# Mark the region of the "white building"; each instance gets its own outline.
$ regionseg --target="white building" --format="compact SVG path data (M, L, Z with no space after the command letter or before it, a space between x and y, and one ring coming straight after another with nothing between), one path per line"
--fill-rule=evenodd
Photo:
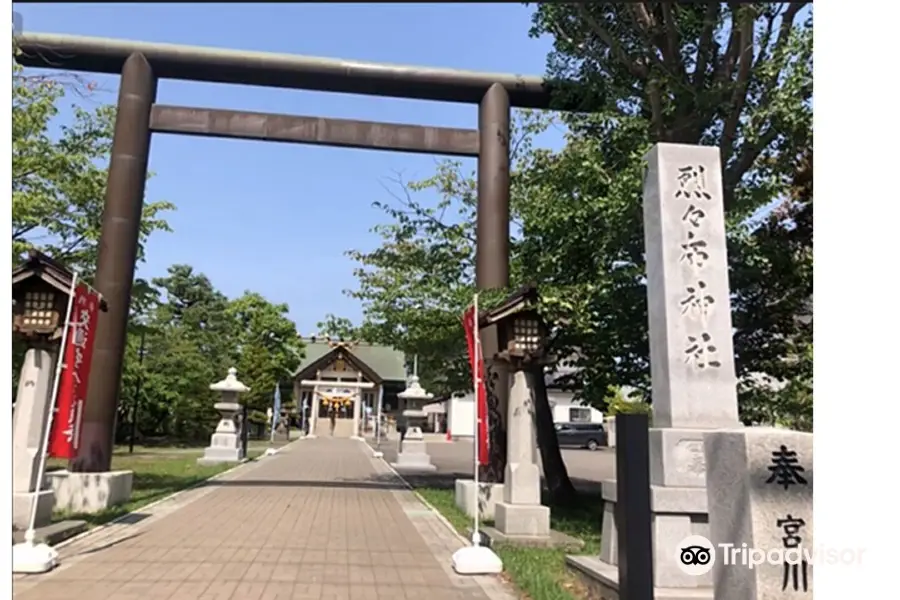
M604 417L603 413L574 399L575 392L562 390L557 382L562 376L571 374L572 368L562 367L553 373L545 375L549 403L553 414L553 423L602 423ZM451 398L448 403L447 412L448 428L453 438L474 437L474 393L471 392L465 395Z

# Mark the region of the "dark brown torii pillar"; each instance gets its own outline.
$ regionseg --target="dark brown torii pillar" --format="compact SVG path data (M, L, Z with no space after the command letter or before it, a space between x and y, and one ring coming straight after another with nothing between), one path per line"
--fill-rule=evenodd
M110 310L99 316L94 359L85 411L80 452L72 465L73 471L98 472L110 470L130 303L142 213L157 82L161 78L230 83L479 104L477 233L476 238L476 285L479 291L509 287L509 163L510 107L550 108L551 91L541 78L366 63L137 42L32 33L17 37L18 61L25 66L122 74L101 233L98 266L94 286L106 297ZM472 155L468 131L317 119L322 128L310 131L310 118L165 107L160 110L160 131L342 146L393 149L402 151ZM488 374L494 376L490 397L492 422L503 423L509 379L488 359ZM492 464L505 464L505 428L500 425L491 429ZM486 358L498 350L495 331L481 332ZM183 122L192 113L219 120L211 128ZM488 481L502 481L503 472L487 472ZM275 132L267 124L288 124Z
M94 284L108 302L109 311L98 319L94 345L94 366L91 370L82 424L81 443L78 455L71 463L72 471L101 472L110 470L118 401L120 390L132 290L138 248L151 136L150 128L150 113L156 97L157 81L151 66L142 54L132 54L125 62L122 72L101 229L98 261Z
M486 93L479 106L479 128L480 152L478 161L476 243L476 287L480 290L504 289L509 287L509 235L510 163L509 148L510 126L510 100L506 88L494 83ZM485 377L488 394L489 434L489 464L481 468L480 480L490 482L503 482L506 462L506 441L505 427L509 387L509 377L506 363L492 358L499 352L496 325L481 331L481 340L485 362Z

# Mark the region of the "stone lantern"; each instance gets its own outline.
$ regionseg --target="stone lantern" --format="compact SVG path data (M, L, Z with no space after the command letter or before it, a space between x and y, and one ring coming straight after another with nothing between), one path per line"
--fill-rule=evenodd
M494 506L494 520L498 539L513 542L517 540L548 540L550 535L550 509L541 504L541 490L540 469L535 459L536 437L533 377L543 377L544 366L554 359L546 353L547 327L538 312L538 292L534 286L527 286L508 298L505 303L480 318L480 327L497 326L500 351L495 358L509 364L511 382L507 411L507 457L502 500Z
M402 440L396 463L391 464L399 470L418 470L433 471L437 468L431 463L428 453L422 430L427 418L424 406L433 399L433 394L429 393L420 385L417 373L417 356L414 360L414 371L407 383L407 388L398 394L398 398L402 400L404 404L403 417L407 419L408 426L406 434Z
M241 462L245 458L240 440L240 430L236 422L236 417L242 411L242 406L238 401L238 394L251 390L236 378L236 369L232 367L228 371L227 378L209 386L211 390L221 393L221 399L213 407L219 412L221 417L216 429L211 438L210 446L205 449L204 456L198 459L198 463L204 465ZM242 423L242 428L247 425Z

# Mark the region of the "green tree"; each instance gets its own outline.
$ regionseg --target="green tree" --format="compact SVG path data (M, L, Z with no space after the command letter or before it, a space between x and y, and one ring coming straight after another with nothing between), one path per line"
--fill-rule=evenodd
M366 338L401 349L408 355L418 355L423 381L428 388L444 395L472 389L472 380L461 316L472 301L474 282L476 184L472 176L464 176L459 161L449 161L440 165L436 174L428 180L407 184L398 178L394 204L376 203L394 222L373 229L382 237L382 246L370 253L352 251L348 254L361 264L356 273L361 286L350 294L363 302L365 320L362 329ZM556 437L543 376L535 377L538 435L549 488L558 501L563 502L574 497L574 488L569 480ZM517 116L512 159L530 154L532 135L549 126L548 116L526 111ZM491 462L485 476L501 482L505 461L502 444L492 444ZM480 308L485 311L504 299L510 290L497 290L480 294ZM416 193L431 189L439 194L435 207L425 206L415 198ZM492 433L502 439L506 432L501 421L492 424ZM524 280L515 262L511 271L514 284ZM517 174L513 171L513 200L520 191Z
M582 109L559 117L569 130L563 151L533 150L530 140L547 125L547 118L520 112L513 144L511 212L520 235L512 245L512 283L534 280L542 286L545 315L554 326L552 344L559 355L574 357L582 396L603 409L610 387L627 385L649 398L649 369L641 197L644 153L658 140L720 146L723 154L738 370L743 380L760 371L791 382L801 375L804 361L789 359L808 346L796 316L811 294L811 235L786 235L804 215L804 202L789 197L798 157L811 148L812 18L795 23L803 4L597 4L540 4L535 11L533 34L549 33L557 39L548 62L548 75L560 83L559 105ZM393 223L375 228L383 237L382 246L371 253L351 253L361 264L357 297L364 302L367 329L380 339L426 358L449 373L444 380L466 371L458 318L471 293L475 181L450 160L440 165L434 178L407 186L410 193L429 188L441 195L435 208L424 207L405 192L395 197L400 207L383 207ZM770 224L771 234L749 217L782 196L787 199L785 216ZM741 393L743 417L751 422L749 395ZM762 419L771 423L777 414L762 407ZM751 285L776 276L778 285ZM798 393L785 409L804 401Z
M243 296L228 304L227 316L235 325L236 337L235 356L239 377L244 384L251 388L242 398L250 410L263 413L272 405L275 386L288 380L299 365L303 352L303 344L294 324L287 316L289 309L288 304L273 304L257 293L246 291Z
M350 319L343 317L338 317L330 313L326 315L325 320L317 323L318 333L331 339L350 340L355 340L359 338L360 332Z
M552 311L567 323L557 340L562 348L578 348L587 397L602 407L609 385L630 385L649 395L649 373L641 209L642 157L654 142L666 141L720 146L723 158L738 372L743 379L760 372L791 379L791 340L797 340L797 316L811 295L811 235L788 234L795 224L790 214L803 209L789 196L799 157L811 148L812 14L795 23L805 3L751 4L596 3L587 5L543 4L535 9L533 34L553 34L556 46L548 59L549 76L571 82L557 100L590 112L561 115L570 132L562 153L534 153L532 163L524 169L531 181L519 207L523 222L522 266L557 292L549 296ZM778 198L785 198L786 216L761 222L749 218Z
M73 103L73 121L62 125L55 132L59 108L68 91L81 98L90 98L94 91L93 84L77 78L26 75L22 67L13 63L12 133L12 264L18 263L28 249L36 249L80 271L82 276L91 282L95 269L115 109L109 106L101 106L89 111ZM170 202L145 203L141 227L139 259L143 258L143 245L154 231L170 231L162 213L175 208ZM14 395L25 347L14 341L12 386ZM148 284L138 279L133 295L141 303Z
M12 121L13 137L12 180L12 247L14 262L30 248L35 248L81 271L89 279L95 268L106 185L115 109L106 105L87 110L73 103L73 122L61 125L58 132L53 132L60 102L65 98L66 85L58 79L26 75L21 66L14 64ZM153 231L171 231L161 213L176 208L168 202L144 203L138 259L143 259L144 244ZM94 86L76 82L73 87L78 92L90 94Z

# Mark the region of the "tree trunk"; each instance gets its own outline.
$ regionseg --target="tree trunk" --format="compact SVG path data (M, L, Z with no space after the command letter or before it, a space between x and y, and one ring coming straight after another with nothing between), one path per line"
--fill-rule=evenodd
M551 503L557 506L564 505L571 505L577 500L578 494L569 477L565 463L562 456L554 424L544 377L542 369L529 373L532 382L534 414L538 440L545 480L549 491Z
M486 483L503 483L505 474L507 446L504 409L505 411L509 388L508 379L508 370L506 365L494 360L485 360L485 383L488 414L488 464L479 466L479 480ZM478 432L475 430L475 444L478 439ZM475 411L478 410L476 397Z

